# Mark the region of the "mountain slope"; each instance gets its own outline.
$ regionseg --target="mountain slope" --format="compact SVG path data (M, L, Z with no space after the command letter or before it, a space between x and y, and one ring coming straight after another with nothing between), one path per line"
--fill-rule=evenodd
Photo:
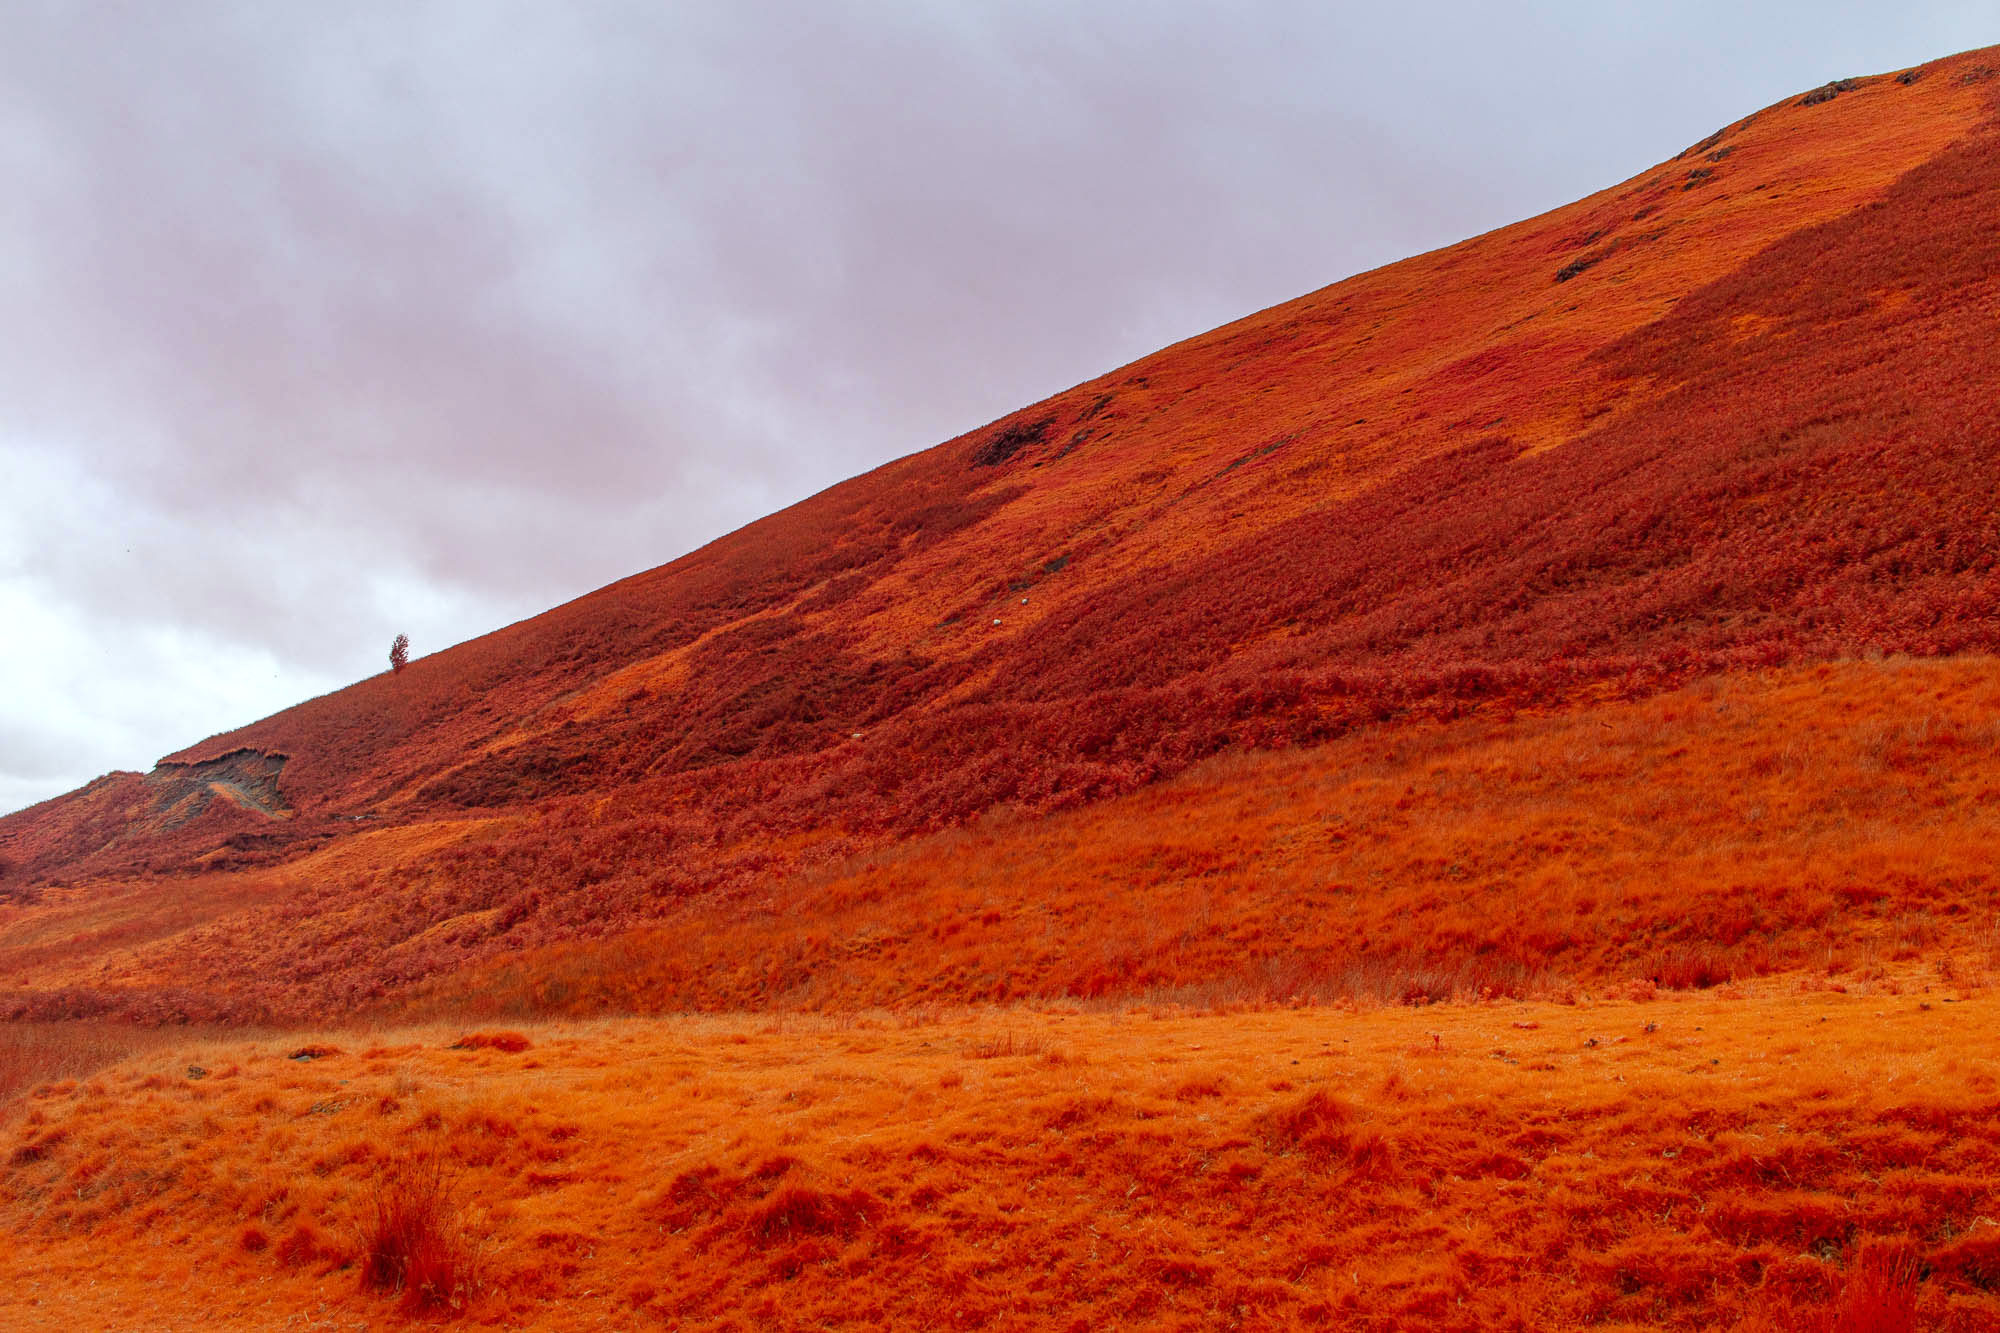
M1935 654L2000 650L1992 497L2000 488L2000 364L2000 153L1991 50L1786 99L1624 184L1541 217L1344 282L1175 346L964 437L860 477L674 562L538 617L170 756L153 775L119 775L0 822L8 946L0 954L24 1010L261 1013L350 1007L480 960L792 892L791 874L1002 808L1036 815L1134 791L1232 746L1318 743L1382 723L1429 723L1664 689L1697 674L1884 652ZM241 974L274 932L287 941L281 973Z

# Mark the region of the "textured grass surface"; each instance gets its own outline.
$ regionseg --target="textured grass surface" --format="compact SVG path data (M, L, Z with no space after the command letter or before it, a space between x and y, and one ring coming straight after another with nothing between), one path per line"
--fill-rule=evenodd
M393 1322L397 1298L366 1289L365 1224L382 1179L436 1152L466 1192L456 1238L481 1250L487 1279L467 1322L534 1327L833 1328L1812 1328L1912 1301L1923 1328L1992 1327L2000 1097L1987 1056L1995 1003L1985 973L1950 987L1913 972L1842 994L1786 982L1621 1002L1225 1010L1022 1008L785 1018L631 1020L527 1029L528 1050L454 1049L451 1028L336 1034L337 1052L305 1063L286 1058L301 1042L210 1042L147 1056L31 1095L1 1133L0 1214L15 1242L0 1252L0 1317L10 1327L271 1327L302 1311L346 1327Z
M488 919L442 912L460 865L448 851L429 875L374 872L388 905L397 893L446 918L415 946L373 951L362 912L328 912L324 884L368 843L340 843L290 868L69 895L36 909L37 928L0 940L0 968L24 1005L204 1004L210 996L296 1015L343 1008L352 976L382 979L373 1010L505 1020L518 1015L695 1009L834 1009L1055 997L1227 1001L1547 996L1637 985L1684 989L1793 969L1871 976L1891 965L2000 948L2000 887L1989 852L2000 838L2000 660L1972 658L1842 663L1721 675L1663 694L1365 730L1315 748L1225 756L1132 794L1048 817L1010 817L833 860L733 892L661 904L661 926L593 940L587 886L572 899L584 937L486 963L468 962ZM455 834L547 864L534 827L484 826ZM143 894L169 895L161 939L126 942L120 934ZM204 891L227 903L269 901L237 918L211 917ZM399 854L419 830L371 835Z

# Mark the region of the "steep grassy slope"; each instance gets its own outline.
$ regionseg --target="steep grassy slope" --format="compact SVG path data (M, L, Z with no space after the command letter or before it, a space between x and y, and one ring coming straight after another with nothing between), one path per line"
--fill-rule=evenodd
M1993 119L1995 53L1982 52L1767 108L1625 184L1531 221L1356 278L1179 345L961 439L879 469L673 563L516 626L191 748L154 776L119 775L0 823L10 868L0 892L23 1012L239 1013L346 1009L478 960L764 900L803 871L1000 809L1037 815L1135 791L1228 748L1320 742L1364 730L1655 690L1703 673L1872 652L1959 653L2000 649L1991 497L2000 486L2000 408L1986 390L2000 369L2000 142ZM247 799L227 771L259 760L277 772L269 798ZM1111 968L1121 987L1201 981Z

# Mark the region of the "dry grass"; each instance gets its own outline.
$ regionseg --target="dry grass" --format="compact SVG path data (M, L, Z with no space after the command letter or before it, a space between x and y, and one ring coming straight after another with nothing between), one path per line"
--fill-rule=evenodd
M105 1022L0 1023L0 1122L28 1091L43 1085L83 1080L108 1065L135 1054L186 1040L186 1034Z
M470 1050L488 1049L508 1053L519 1053L530 1048L532 1043L526 1035L517 1031L505 1030L501 1031L480 1031L461 1036L453 1045L453 1049Z
M1836 985L1875 985L1890 964L1995 971L2000 882L1987 851L2000 836L2000 815L1987 795L1999 781L2000 664L1989 658L1849 662L1719 677L1644 700L1372 731L1309 750L1227 755L1140 793L1050 818L997 820L841 862L774 888L767 897L701 899L660 930L546 950L431 984L438 1012L512 1014L753 1008L824 1009L1045 997L1218 1006L1298 998L1389 1003L1708 987L1809 968Z
M1841 1300L1827 1325L1828 1333L1911 1333L1916 1329L1923 1265L1919 1248L1906 1242L1868 1244L1853 1261Z
M360 1231L360 1281L363 1289L399 1295L404 1312L423 1314L459 1312L476 1299L480 1288L478 1248L467 1232L458 1174L447 1154L434 1144L387 1164L368 1191Z
M1983 1329L1994 1326L2000 1133L1987 1041L2000 999L1932 988L1921 971L1889 971L1902 996L1801 989L1799 977L1611 1003L1471 1003L1412 1008L1251 1008L1229 1013L1054 1007L770 1019L751 1016L529 1025L529 1052L453 1049L454 1028L341 1036L342 1053L303 1064L285 1058L304 1038L161 1051L31 1099L0 1166L0 1324L12 1329L153 1326L196 1317L208 1328L267 1328L304 1309L348 1325L380 1318L384 1302L361 1279L422 1290L423 1243L398 1241L397 1215L432 1219L417 1231L462 1239L484 1256L468 1322L542 1328L959 1327L1359 1328ZM217 1071L202 1081L176 1076L197 1059ZM346 1219L383 1218L348 1242Z

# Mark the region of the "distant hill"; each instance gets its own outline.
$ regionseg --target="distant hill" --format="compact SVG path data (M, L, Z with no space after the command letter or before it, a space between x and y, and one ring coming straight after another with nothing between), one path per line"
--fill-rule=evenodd
M244 1017L377 1006L471 969L648 927L687 931L774 912L809 966L714 992L731 1003L795 1001L841 970L803 896L883 848L988 818L1036 818L1136 793L1218 754L1603 706L1718 674L1895 655L2000 651L2000 120L2000 48L1799 94L1729 125L1621 185L1513 226L1356 277L1184 342L815 496L666 565L483 637L0 820L0 1004L21 1013ZM1015 984L1082 986L1072 957ZM1129 967L1104 985L1156 984ZM972 974L945 994L986 994Z

